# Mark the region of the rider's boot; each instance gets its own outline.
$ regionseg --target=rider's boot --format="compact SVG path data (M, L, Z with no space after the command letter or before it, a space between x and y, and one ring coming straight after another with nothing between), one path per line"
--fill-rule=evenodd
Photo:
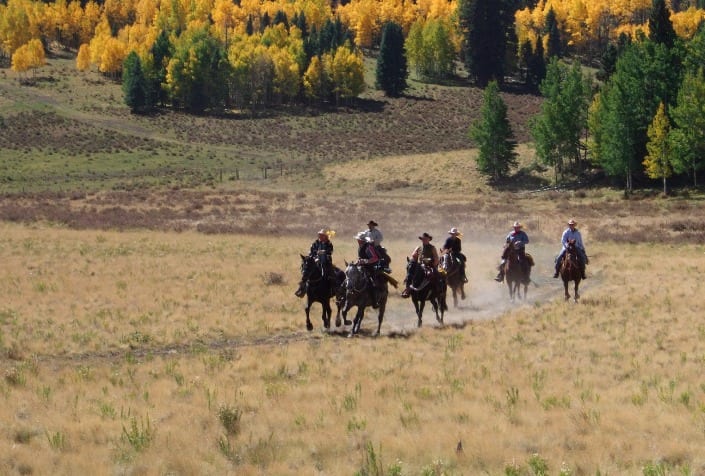
M494 279L498 282L503 282L504 280L504 270L501 268L500 267L498 274Z
M555 271L553 277L554 278L558 278L559 276L560 269L560 265L557 263L555 266Z
M586 265L582 265L581 268L581 279L585 280L586 279L585 266Z
M462 280L463 283L468 283L468 280L465 271L464 267L461 272Z
M408 298L410 295L410 289L408 286L402 291L401 296L401 297L406 298Z
M294 293L297 297L302 298L306 293L306 284L304 281L300 281L298 289Z

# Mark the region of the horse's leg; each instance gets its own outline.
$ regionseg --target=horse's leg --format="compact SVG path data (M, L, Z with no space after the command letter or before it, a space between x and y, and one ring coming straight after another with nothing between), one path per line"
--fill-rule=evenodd
M445 308L443 301L444 301L444 296L441 295L438 299L439 302L435 305L434 309L436 312L436 319L440 324L444 324L443 323Z
M564 278L563 279L565 295L565 300L569 300L570 298L570 296L568 288L568 283L569 283L568 279Z
M417 327L421 328L422 324L422 317L424 305L424 301L414 296L413 300L417 316Z
M306 327L308 331L312 331L313 330L313 326L310 317L311 302L308 298L307 303L307 304L305 308L306 322Z
M379 336L381 332L381 327L386 307L386 300L383 300L380 304L378 311L378 324L377 331L375 335L375 336Z
M577 302L578 302L580 296L579 295L579 287L580 279L578 278L577 277L575 281L574 292L574 301Z
M466 297L464 289L464 283L461 282L460 287L459 285L460 291L461 299L465 301ZM454 307L457 307L457 303L456 301L456 306ZM455 294L455 289L454 291L454 296ZM455 296L454 297L455 299Z
M362 320L364 316L365 305L358 305L358 308L355 317L353 321L353 326L352 328L351 335L355 335L359 333L361 325Z
M322 317L324 328L329 329L331 320L332 311L329 299L325 299L321 302L322 306Z

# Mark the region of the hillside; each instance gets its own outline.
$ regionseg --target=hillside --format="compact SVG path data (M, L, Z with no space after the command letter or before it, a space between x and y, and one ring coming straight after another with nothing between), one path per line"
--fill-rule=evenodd
M448 223L482 222L483 233L500 234L515 217L523 217L549 239L558 231L564 216L573 215L603 223L603 239L686 241L705 227L697 202L676 197L663 201L641 200L642 193L625 202L618 190L598 188L567 192L529 193L549 183L549 174L534 167L533 153L528 145L527 121L540 107L540 97L508 92L502 93L519 146L520 166L503 187L491 187L476 171L467 131L482 102L482 91L474 87L429 85L412 81L408 97L388 99L370 87L354 107L329 110L284 107L259 111L253 118L249 112L233 111L224 117L194 116L166 110L155 116L133 116L123 104L120 85L95 72L77 73L71 57L54 56L29 84L21 84L10 69L0 69L0 110L4 127L0 128L0 191L5 195L0 206L0 219L12 221L50 221L76 228L101 228L193 229L208 233L250 232L284 234L307 234L324 223L350 234L372 214L400 233L416 233L420 226L446 228Z

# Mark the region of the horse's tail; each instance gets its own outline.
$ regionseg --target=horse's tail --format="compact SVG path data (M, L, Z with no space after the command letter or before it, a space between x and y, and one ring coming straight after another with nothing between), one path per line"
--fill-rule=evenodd
M398 281L389 274L385 272L382 273L382 276L396 289L398 286Z

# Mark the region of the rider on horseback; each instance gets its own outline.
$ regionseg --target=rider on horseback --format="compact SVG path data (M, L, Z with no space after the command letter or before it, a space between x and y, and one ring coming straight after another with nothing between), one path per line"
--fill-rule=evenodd
M554 278L558 278L562 261L567 249L569 239L575 240L575 246L577 250L578 259L582 276L582 279L586 279L585 270L586 266L589 262L584 246L580 232L576 227L577 223L573 218L568 221L568 228L564 230L561 240L562 248L555 261L555 269Z
M332 261L333 245L329 238L335 235L334 231L323 228L317 233L317 239L311 244L309 256L315 259L321 272L321 276L332 281L335 279ZM301 298L306 294L306 283L301 281L295 295Z
M374 240L365 234L367 232L359 232L355 237L358 243L358 257L357 264L362 266L366 273L370 284L370 290L374 309L379 307L379 299L380 293L378 288L380 287L378 273L380 260L374 245Z
M520 263L522 267L522 271L526 274L528 273L530 264L525 251L525 245L529 243L529 236L522 230L523 226L520 222L515 221L513 225L513 230L506 236L506 243L514 247L519 256ZM501 282L504 280L504 265L506 261L508 251L506 246L501 257L501 262L498 269L499 271L495 279L496 281Z
M391 269L389 268L391 260L386 250L382 245L383 235L377 224L374 220L370 220L367 224L368 228L365 232L365 236L372 239L374 243L375 251L377 252L380 262L380 267L387 273L391 273Z
M440 277L438 271L438 266L440 261L438 252L435 246L430 243L432 236L425 232L418 237L422 242L422 245L416 247L412 254L411 259L423 265L430 270L432 281L437 288L440 288ZM406 287L402 293L402 297L409 297L411 291L410 287L411 283L407 282Z
M441 254L451 253L454 259L458 259L461 269L461 274L463 283L467 283L468 281L465 270L466 256L461 251L461 240L463 235L459 232L457 228L453 227L448 232L450 236L448 236L441 250Z

